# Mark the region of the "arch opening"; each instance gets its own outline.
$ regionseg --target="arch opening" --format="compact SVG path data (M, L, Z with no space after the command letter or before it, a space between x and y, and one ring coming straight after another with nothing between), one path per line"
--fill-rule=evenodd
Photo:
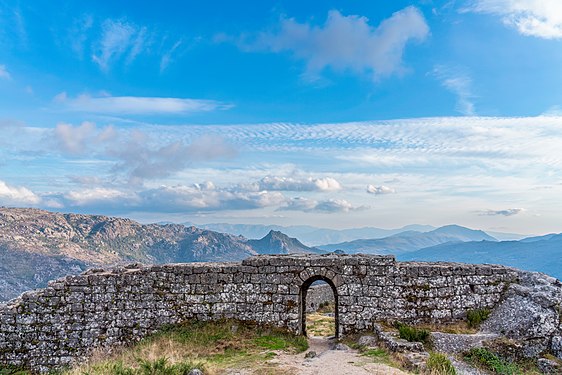
M335 337L339 337L339 309L337 289L331 280L323 276L318 275L310 278L303 283L300 290L300 304L301 334L308 337L322 337L326 338Z

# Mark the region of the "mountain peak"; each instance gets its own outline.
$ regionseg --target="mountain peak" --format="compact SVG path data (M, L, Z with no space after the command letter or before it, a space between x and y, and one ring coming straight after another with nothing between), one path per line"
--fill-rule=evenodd
M308 247L295 238L290 237L282 232L275 230L270 230L268 234L259 240L249 240L248 243L261 254L280 254L303 253L314 253L323 252L315 248Z

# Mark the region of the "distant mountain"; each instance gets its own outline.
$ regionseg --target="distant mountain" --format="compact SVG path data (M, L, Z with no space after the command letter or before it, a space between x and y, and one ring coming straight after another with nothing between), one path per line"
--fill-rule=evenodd
M480 230L474 230L456 225L448 225L425 233L414 231L408 231L384 238L380 239L366 239L321 246L319 248L326 251L342 250L348 253L387 254L396 254L418 250L427 247L450 242L483 241L496 241L495 238Z
M261 240L249 240L244 237L231 235L179 224L157 224L143 225L131 220L97 215L62 214L35 209L13 208L0 208L0 301L14 297L26 290L45 286L48 280L69 274L79 273L89 267L114 265L133 262L146 263L196 262L201 261L238 261L259 253L278 254L312 252L318 252L318 249L308 248L297 240L286 236L279 232L270 233Z
M198 227L220 232L236 235L241 235L247 238L260 238L266 235L272 230L277 231L281 231L289 236L298 238L303 243L309 246L316 246L326 244L348 241L365 238L383 238L406 231L414 230L420 232L427 232L435 229L435 227L427 225L410 225L397 229L384 229L372 227L355 228L339 230L309 226L289 226L267 225L239 224L216 223L210 224L200 224L184 223L184 225L194 225Z
M541 239L531 241L527 240L494 242L488 241L456 243L448 243L422 249L408 253L403 253L397 257L401 260L448 261L470 263L483 263L502 264L528 270L543 272L562 280L562 234L545 236Z
M327 252L316 248L307 247L295 238L292 238L279 231L271 230L266 236L258 240L248 240L248 244L256 251L261 254L278 254L301 253L325 253Z

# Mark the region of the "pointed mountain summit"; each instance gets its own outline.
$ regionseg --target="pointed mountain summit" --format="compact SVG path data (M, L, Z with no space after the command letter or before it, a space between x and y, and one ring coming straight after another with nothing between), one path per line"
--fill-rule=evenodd
M295 238L290 237L279 231L271 230L264 238L257 240L248 240L248 244L256 251L260 254L283 254L306 253L326 253L323 251L313 247L308 247Z

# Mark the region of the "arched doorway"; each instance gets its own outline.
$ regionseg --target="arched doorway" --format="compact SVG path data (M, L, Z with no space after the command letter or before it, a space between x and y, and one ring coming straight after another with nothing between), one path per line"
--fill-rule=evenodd
M311 309L317 310L320 306L314 304L317 302L311 302L306 299L312 284L319 281L325 282L330 287L333 294L333 309L334 323L335 325L333 334L336 338L339 337L339 312L338 295L337 290L332 280L320 275L312 276L303 283L300 289L300 307L301 329L301 334L308 337L307 328L307 313L310 313Z

